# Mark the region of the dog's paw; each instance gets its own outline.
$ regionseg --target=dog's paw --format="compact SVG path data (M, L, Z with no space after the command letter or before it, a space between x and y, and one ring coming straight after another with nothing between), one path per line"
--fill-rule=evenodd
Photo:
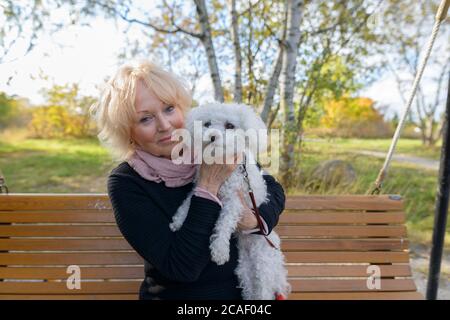
M222 265L229 261L229 249L230 251L229 245L221 245L219 241L213 241L210 246L211 251L211 255L212 261L213 261L218 265Z
M175 221L169 224L170 231L171 230L173 232L174 232L180 229L181 225Z
M218 265L222 265L229 261L229 253L221 254L216 253L212 252L211 255L213 263L214 262Z

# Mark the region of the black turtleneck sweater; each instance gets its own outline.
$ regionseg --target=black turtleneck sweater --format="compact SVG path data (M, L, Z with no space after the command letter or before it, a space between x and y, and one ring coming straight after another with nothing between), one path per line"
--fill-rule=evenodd
M143 257L145 278L140 286L139 299L213 299L217 300L228 299L242 299L235 270L238 256L236 238L232 236L230 248L230 261L220 266L211 261L209 245L210 237L221 209L219 204L209 199L193 196L187 217L182 227L176 232L172 232L169 227L172 217L193 187L193 183L174 188L166 187L163 182L159 183L145 180L124 161L111 172L108 181L108 191L117 224L124 237L139 255ZM274 228L284 207L285 197L283 188L271 175L263 175L266 182L270 200L258 208L270 231Z

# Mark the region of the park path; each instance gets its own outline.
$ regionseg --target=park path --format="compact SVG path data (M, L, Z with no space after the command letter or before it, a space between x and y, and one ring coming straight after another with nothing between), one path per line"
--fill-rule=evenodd
M438 171L439 167L439 161L431 159L419 157L400 154L394 154L392 159L395 161L407 163L415 165L426 169ZM353 153L381 158L385 158L387 153L377 151L361 150L356 150L351 152Z

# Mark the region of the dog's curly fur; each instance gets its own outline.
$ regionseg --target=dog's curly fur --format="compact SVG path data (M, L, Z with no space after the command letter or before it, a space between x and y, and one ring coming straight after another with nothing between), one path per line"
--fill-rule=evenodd
M238 277L240 286L243 290L243 299L274 299L276 293L283 294L286 298L291 289L287 279L287 271L284 265L284 257L280 249L280 239L274 230L267 236L277 249L270 246L262 235L237 232L237 226L242 216L243 207L236 190L243 190L247 206L252 207L251 199L248 195L249 190L239 165L219 189L218 195L222 202L223 206L210 240L210 245L212 260L220 266L229 260L230 240L231 236L237 236L239 253L238 264L235 272ZM237 138L243 138L240 130L226 130L226 124L232 124L235 129L241 129L245 131L249 129L266 130L265 124L250 106L240 104L232 104L212 103L192 109L187 117L186 126L193 137L194 131L194 121L199 121L203 124L208 123L208 128L203 127L202 134L203 146L212 144L226 148L225 153L228 157L239 152L246 152L246 166L250 184L254 194L257 207L267 200L267 187L254 158L253 154L259 150L265 150L267 141L267 131L262 135L257 136L259 140L254 136L247 139L249 148L242 150L226 147L225 134L235 133ZM182 227L190 206L190 201L193 193L191 192L177 211L170 226L171 230L175 231ZM211 140L211 135L215 135L215 141ZM194 183L198 179L198 169Z

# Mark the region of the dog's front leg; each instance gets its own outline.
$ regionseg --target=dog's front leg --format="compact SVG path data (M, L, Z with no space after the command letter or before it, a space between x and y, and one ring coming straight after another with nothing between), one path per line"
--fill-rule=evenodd
M180 229L184 222L187 216L189 210L192 197L195 191L191 191L183 202L181 206L177 209L177 211L172 218L172 222L169 224L169 228L174 232Z
M241 213L243 208L239 198L237 196L233 197L229 196L223 199L223 207L214 229L211 239L210 247L212 260L219 265L226 263L229 259L231 235L235 232L239 221L241 217Z

